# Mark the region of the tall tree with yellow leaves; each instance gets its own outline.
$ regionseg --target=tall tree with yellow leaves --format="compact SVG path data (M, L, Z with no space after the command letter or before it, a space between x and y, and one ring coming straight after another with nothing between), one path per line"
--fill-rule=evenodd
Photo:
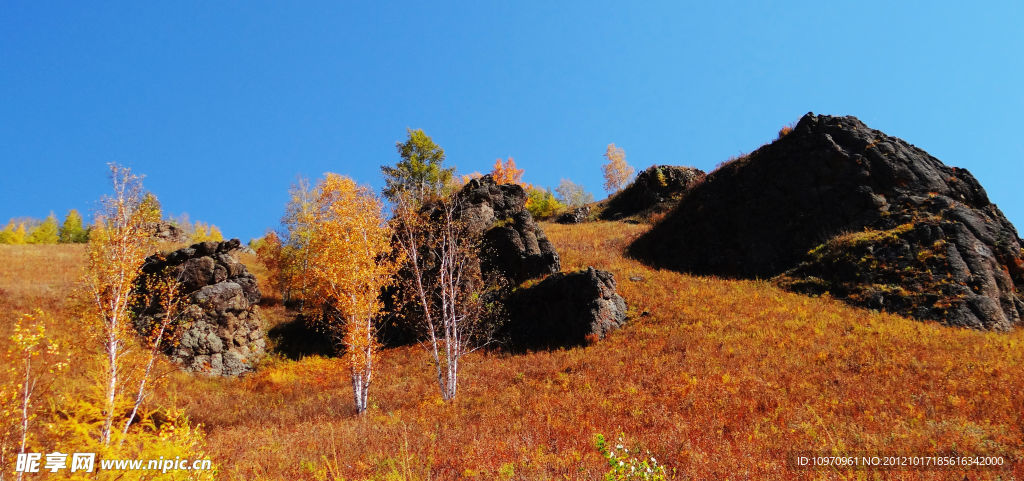
M104 384L103 417L100 440L105 445L110 443L113 423L117 412L117 398L122 389L129 366L125 366L125 353L132 342L130 309L133 301L132 291L144 260L155 249L154 240L147 229L148 215L142 208L143 192L140 177L131 173L129 168L110 164L113 193L102 200L89 240L87 266L83 281L90 309L85 318L95 322L100 327L105 364L102 379Z
M62 225L59 230L58 239L58 243L85 243L88 239L88 232L83 226L82 216L75 209L71 209L68 213Z
M374 357L377 349L375 322L383 307L380 298L381 290L392 283L400 263L392 256L392 231L383 219L381 202L368 187L358 185L350 178L329 172L317 186L312 215L313 227L308 244L309 266L309 282L306 307L309 314L320 315L335 338L344 348L350 370L356 413L363 413L368 407L368 392L372 381Z
M605 180L604 189L610 193L616 192L622 189L631 180L634 173L634 168L626 163L624 150L615 146L612 142L608 146L604 155L608 162L602 166L603 173Z

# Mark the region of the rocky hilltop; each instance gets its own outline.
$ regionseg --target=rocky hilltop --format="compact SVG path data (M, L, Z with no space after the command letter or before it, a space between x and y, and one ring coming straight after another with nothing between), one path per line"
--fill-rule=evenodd
M221 242L203 242L165 254L159 254L148 257L142 268L142 276L159 276L168 275L177 280L184 303L179 324L183 329L179 334L177 343L168 343L166 353L186 370L222 376L234 376L253 370L255 363L264 354L265 346L264 322L258 306L261 296L255 277L232 254L241 248L239 239ZM144 334L149 332L149 327L165 314L158 303L139 306L137 329Z
M968 171L948 166L919 148L866 126L855 118L806 114L787 135L719 168L682 198L678 206L660 223L630 246L630 254L652 265L689 272L740 277L774 277L781 286L801 292L832 294L854 304L959 326L1003 330L1019 325L1024 314L1024 262L1018 233Z
M683 195L705 178L705 172L695 168L667 165L653 165L638 174L635 180L605 202L599 218L606 220L617 220L636 215L643 215L670 210Z

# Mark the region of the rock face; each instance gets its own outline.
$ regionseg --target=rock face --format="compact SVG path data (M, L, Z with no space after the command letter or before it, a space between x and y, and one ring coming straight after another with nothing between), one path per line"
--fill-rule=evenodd
M612 273L591 267L586 270L570 273L559 273L550 276L534 286L516 291L507 300L510 320L499 333L499 337L508 341L514 349L532 349L583 345L602 338L609 332L622 326L626 320L626 303L616 292L616 284Z
M489 174L478 179L472 179L456 194L463 204L462 218L473 232L482 234L481 267L484 274L498 274L514 285L529 279L560 271L559 258L552 245L525 206L527 195L520 185L509 184L497 185Z
M142 269L144 276L168 274L179 280L180 293L187 298L182 313L182 331L177 345L169 348L167 354L187 370L223 376L235 376L252 370L257 360L263 356L265 348L263 321L258 305L261 295L255 278L232 254L241 247L238 238L229 241L199 243L164 255L158 254L147 259ZM137 326L141 331L163 315L157 305L143 306Z
M948 166L911 144L869 128L856 118L805 115L788 135L716 170L690 192L667 217L630 247L630 254L651 264L688 272L743 277L776 277L781 286L803 292L828 292L855 304L965 327L1004 330L1021 323L1024 307L1019 291L1024 288L1024 262L1017 232L968 171Z
M639 173L632 183L607 201L600 217L605 220L616 220L635 215L668 210L687 192L693 187L704 180L706 174L697 168L663 165L654 165Z

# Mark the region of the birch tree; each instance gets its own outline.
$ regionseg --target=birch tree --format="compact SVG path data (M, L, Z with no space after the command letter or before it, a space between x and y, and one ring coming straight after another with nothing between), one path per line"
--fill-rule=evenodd
M625 162L625 151L617 147L613 143L608 145L604 156L608 162L602 166L602 169L605 180L604 189L610 193L617 192L627 185L634 173L634 168Z
M381 290L391 284L399 263L392 255L392 230L383 220L382 211L383 205L368 187L358 185L350 178L329 172L317 187L312 212L312 229L308 244L309 268L308 301L306 305L311 315L320 315L337 342L344 348L350 370L356 413L363 413L367 408L377 346L375 323L383 307L380 297Z
M404 267L406 278L400 287L405 299L416 304L419 328L430 353L442 399L447 401L456 397L461 358L473 350L478 339L482 306L481 296L482 282L478 260L475 251L480 239L460 220L462 204L458 196L453 196L425 209L416 209L413 202L399 200L395 218L397 243L405 260Z
M103 373L104 393L102 408L103 421L100 436L101 442L106 445L110 443L118 395L128 373L129 366L125 365L125 356L131 345L131 306L134 285L146 256L155 249L154 239L147 230L148 216L141 207L143 191L140 177L131 173L129 168L110 164L113 193L102 200L89 241L87 265L83 281L91 310L87 317L100 327L105 364Z

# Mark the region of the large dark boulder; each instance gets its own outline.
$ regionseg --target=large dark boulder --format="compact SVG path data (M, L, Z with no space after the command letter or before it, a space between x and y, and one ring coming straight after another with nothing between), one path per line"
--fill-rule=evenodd
M515 349L530 349L577 346L603 338L609 332L622 326L626 320L626 303L617 293L614 277L610 272L590 268L572 273L558 273L548 277L534 286L517 290L505 300L510 318L499 332L499 337Z
M600 218L606 220L617 220L638 215L644 215L671 210L686 192L704 180L706 174L697 168L666 165L654 165L639 173L633 182L604 202L604 208L600 214Z
M490 174L470 181L456 195L461 205L461 218L473 233L482 236L480 251L481 269L485 277L500 276L513 286L527 280L560 271L559 258L553 246L525 206L527 195L521 186L513 184L496 184Z
M238 238L222 242L203 242L166 254L151 255L143 264L140 294L145 294L146 276L169 276L177 280L183 300L180 319L176 325L179 330L176 343L167 343L166 353L186 370L224 376L234 376L253 370L256 363L264 354L265 346L264 322L258 306L261 296L255 277L233 255L241 246ZM137 328L143 334L149 333L153 324L165 315L159 302L139 305Z
M682 198L677 208L630 247L630 254L652 265L694 273L763 278L777 276L780 285L802 292L819 293L827 291L852 303L954 325L988 329L1007 329L1021 322L1024 308L1019 292L1024 286L1024 265L1018 233L967 170L950 167L911 144L868 127L855 118L807 115L786 135L748 155L721 166Z

